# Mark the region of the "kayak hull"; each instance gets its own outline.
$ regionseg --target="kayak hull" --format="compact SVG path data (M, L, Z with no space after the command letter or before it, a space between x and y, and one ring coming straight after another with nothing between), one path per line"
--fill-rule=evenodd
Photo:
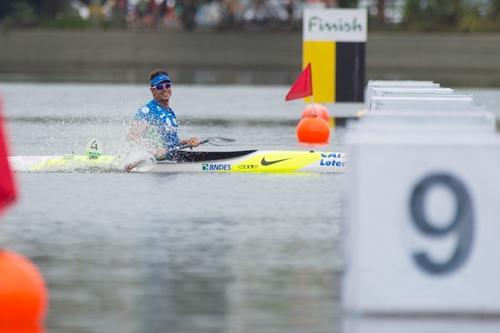
M146 163L134 169L133 172L164 173L177 172L228 173L290 173L303 172L326 173L340 173L344 172L346 160L345 154L341 152L293 151L269 151L247 150L245 151L215 152L193 151L185 151L180 161L159 161L155 163ZM93 159L83 155L68 155L64 156L10 156L10 163L15 172L118 172L123 171L123 159L114 155L104 155Z

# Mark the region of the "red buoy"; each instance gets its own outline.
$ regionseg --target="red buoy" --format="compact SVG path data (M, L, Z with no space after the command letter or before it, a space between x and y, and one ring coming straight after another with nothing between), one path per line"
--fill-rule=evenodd
M19 330L25 332L39 332L43 331L43 320L45 316L47 305L47 293L43 279L40 273L34 264L24 257L16 253L4 250L0 250L0 328L5 329Z
M312 116L301 119L296 128L296 132L299 143L318 144L324 144L328 143L329 138L330 134L330 129L328 124L325 120L320 117L316 116Z
M315 103L311 103L306 106L302 113L301 118L309 117L313 116L317 116L323 119L324 119L328 124L330 120L330 116L329 113L327 109L324 105Z

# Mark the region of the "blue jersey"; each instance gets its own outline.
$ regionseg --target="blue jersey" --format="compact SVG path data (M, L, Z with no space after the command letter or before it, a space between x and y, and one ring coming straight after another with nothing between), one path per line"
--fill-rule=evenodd
M145 135L145 138L168 149L176 147L180 145L180 141L177 132L178 126L175 113L171 108L161 106L156 100L152 100L136 112L135 116L135 120L141 121L145 121L150 127Z

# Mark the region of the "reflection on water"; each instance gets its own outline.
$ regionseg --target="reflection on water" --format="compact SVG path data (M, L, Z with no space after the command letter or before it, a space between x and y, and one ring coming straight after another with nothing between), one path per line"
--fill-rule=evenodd
M23 192L22 200L5 220L3 244L29 256L41 269L48 282L51 296L50 312L47 324L50 332L87 331L156 332L160 331L191 332L270 332L332 332L337 325L340 258L338 254L339 222L334 213L339 211L340 199L336 191L324 196L325 183L339 184L341 177L322 175L297 177L291 176L194 174L165 176L113 174L20 174L18 178Z

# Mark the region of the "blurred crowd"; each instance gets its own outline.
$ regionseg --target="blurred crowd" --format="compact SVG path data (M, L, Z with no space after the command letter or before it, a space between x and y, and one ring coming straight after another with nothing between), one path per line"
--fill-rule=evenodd
M231 29L253 26L274 26L294 28L300 26L303 5L326 7L337 6L336 0L308 0L304 3L300 0L118 0L88 1L72 0L72 6L84 18L97 15L101 15L118 22L122 19L124 24L129 28L176 29L192 30L196 28L208 28Z
M0 24L9 25L16 28L25 27L82 28L91 26L100 27L142 29L189 30L206 28L211 29L246 29L254 27L268 27L284 29L300 29L303 9L307 7L321 8L340 7L357 7L365 3L374 3L381 0L251 0L0 0ZM404 0L384 0L388 3L400 2Z
M293 0L260 0L244 2L237 0L210 0L206 1L192 0L119 0L115 1L111 0L106 2L114 3L119 15L126 17L127 26L134 28L180 28L187 30L203 27L234 28L245 22L266 23L291 23L299 18L293 16ZM291 10L286 10L288 5Z
M370 29L393 29L419 31L500 31L500 0L317 0L0 0L0 28L28 28L32 27L53 28L115 28L167 30L181 30L208 29L213 30L267 28L300 30L303 10L307 8L367 8Z

